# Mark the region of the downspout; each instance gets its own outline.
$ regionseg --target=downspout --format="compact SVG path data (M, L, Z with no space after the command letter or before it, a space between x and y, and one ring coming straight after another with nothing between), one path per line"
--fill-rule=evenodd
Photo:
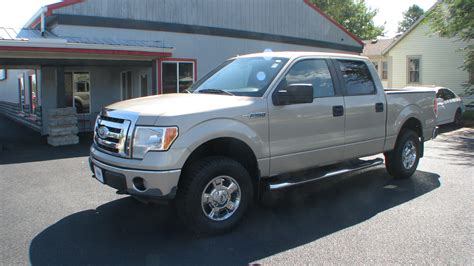
M40 20L40 24L41 36L44 37L46 25L45 24L45 16L46 18L45 14L47 11L47 7L42 7Z

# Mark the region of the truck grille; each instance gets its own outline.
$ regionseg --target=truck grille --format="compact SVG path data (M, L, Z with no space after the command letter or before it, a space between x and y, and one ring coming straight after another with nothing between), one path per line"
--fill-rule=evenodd
M94 130L94 141L97 147L105 152L115 155L123 157L130 157L130 151L129 142L127 142L127 137L130 129L131 121L129 120L120 118L112 117L101 114L97 118Z

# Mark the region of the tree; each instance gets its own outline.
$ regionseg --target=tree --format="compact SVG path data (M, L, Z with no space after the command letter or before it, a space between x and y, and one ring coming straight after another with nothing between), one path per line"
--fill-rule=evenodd
M424 10L420 7L415 4L410 7L409 7L407 11L403 12L403 20L399 23L398 32L402 33L409 29L424 13Z
M474 36L474 1L470 0L442 0L436 5L428 15L431 31L443 37L451 38L455 38L459 41L465 42L466 44L462 51L465 52L464 64L462 68L470 73L474 72L474 44L472 40ZM472 75L469 80L465 82L465 95L473 95L474 91Z
M373 18L377 15L378 11L377 9L372 9L366 5L365 0L310 0L327 14L355 35L362 39L373 39L383 34L385 26L376 26L373 21Z

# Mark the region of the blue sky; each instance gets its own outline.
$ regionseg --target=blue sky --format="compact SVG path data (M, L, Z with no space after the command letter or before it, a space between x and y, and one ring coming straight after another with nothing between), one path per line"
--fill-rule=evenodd
M426 10L430 8L437 0L398 0L394 1L380 0L365 0L370 7L379 9L379 13L375 20L376 25L380 25L386 22L387 35L391 36L395 34L397 29L398 23L402 18L402 12L406 10L410 5L416 4ZM57 0L2 0L2 7L0 10L0 27L6 27L21 28L36 11L42 6L57 2L60 2Z

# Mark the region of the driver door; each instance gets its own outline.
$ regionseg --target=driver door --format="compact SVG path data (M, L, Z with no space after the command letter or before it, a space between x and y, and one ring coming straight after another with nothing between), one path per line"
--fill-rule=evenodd
M343 159L344 131L345 120L344 111L344 101L331 67L331 62L324 59L303 59L294 63L279 84L274 92L283 89L292 84L313 84L314 99L312 103L277 106L272 103L272 97L269 97L269 109L270 149L271 159L270 174L274 175L334 163Z

